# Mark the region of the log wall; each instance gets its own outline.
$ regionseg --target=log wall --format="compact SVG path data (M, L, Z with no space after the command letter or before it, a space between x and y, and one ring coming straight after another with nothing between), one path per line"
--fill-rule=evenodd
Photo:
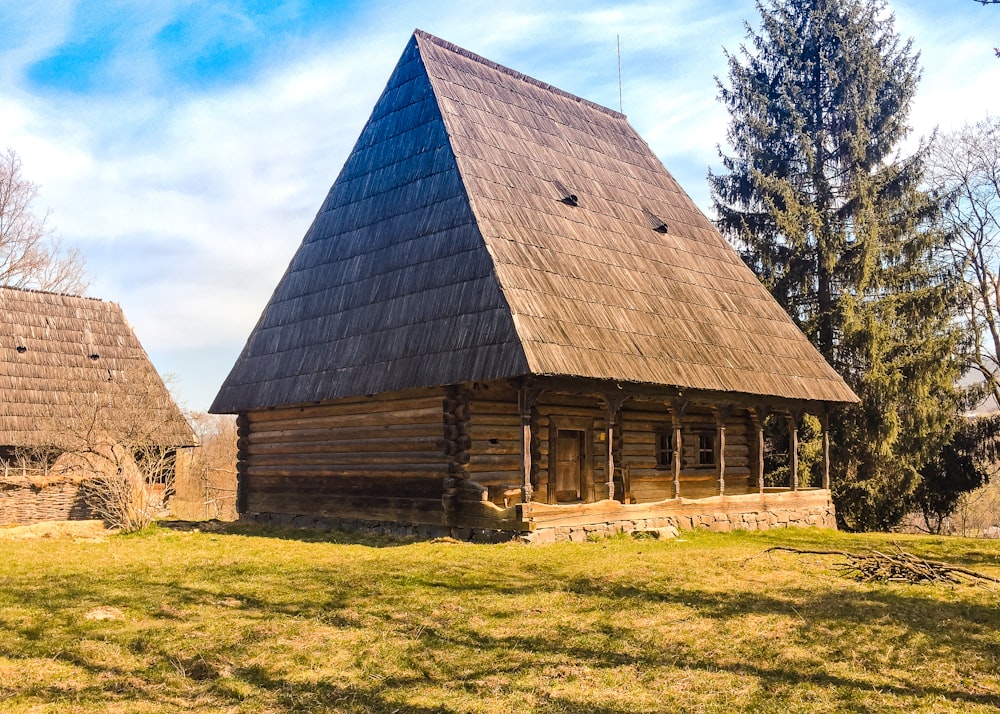
M632 502L641 503L673 498L673 468L657 466L657 432L672 431L671 413L664 405L651 402L629 401L623 406L620 417L622 437L622 465L628 467ZM710 409L702 407L689 407L682 420L682 465L680 491L683 498L701 498L715 496L719 494L718 475L715 466L704 467L698 466L698 435L702 433L714 435L716 431L715 415ZM725 488L727 494L744 494L756 490L756 484L751 482L753 455L748 440L750 430L746 410L734 410L726 421Z
M499 506L519 502L513 492L520 486L522 467L520 417L516 391L501 384L474 385L470 393L470 460L466 467L469 481L480 488L466 490L465 500L487 500ZM548 494L554 463L554 438L559 429L583 431L587 439L584 470L586 503L606 498L607 448L606 444L607 406L601 398L544 392L534 406L532 417L532 471L533 501L553 504ZM620 469L628 471L630 503L653 502L674 497L672 468L657 466L657 433L672 428L671 413L664 403L628 400L621 409L614 427L616 480L622 480ZM708 407L690 406L683 416L681 494L685 499L718 496L719 488L716 466L698 466L698 434L716 435L715 413ZM747 411L734 409L726 421L725 474L726 494L737 495L756 491L754 459ZM623 497L620 484L616 490L616 499Z
M498 505L520 501L512 492L521 486L523 469L521 421L517 393L505 384L473 384L470 406L470 460L467 466L469 480L482 488L486 499Z
M416 390L340 401L332 404L262 410L247 413L245 434L241 434L240 467L240 513L250 515L266 513L392 521L417 524L441 524L443 518L442 497L449 466L442 420L443 390Z

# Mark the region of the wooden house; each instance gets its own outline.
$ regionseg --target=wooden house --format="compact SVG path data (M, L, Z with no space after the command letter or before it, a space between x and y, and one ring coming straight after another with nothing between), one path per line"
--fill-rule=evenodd
M0 286L0 510L0 525L91 517L80 486L99 472L132 464L139 455L130 451L151 446L160 453L194 445L196 438L127 322L119 305L97 299ZM164 471L154 490L169 482L170 474Z
M777 304L620 113L574 96L416 30L339 175L213 404L212 411L239 414L238 504L244 519L375 528L401 523L420 532L480 537L534 532L537 539L660 526L756 528L796 522L834 526L826 465L819 488L764 488L762 421L767 414L787 416L792 442L802 413L819 414L857 398Z

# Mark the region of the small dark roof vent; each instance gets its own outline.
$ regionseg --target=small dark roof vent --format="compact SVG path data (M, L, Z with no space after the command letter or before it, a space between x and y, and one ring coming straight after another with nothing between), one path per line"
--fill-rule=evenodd
M553 180L553 185L557 192L562 197L557 200L569 206L579 206L578 196L574 193L564 184L558 180Z
M645 215L646 221L650 228L654 231L663 234L667 234L669 230L668 224L656 214L647 208L643 211Z
M25 353L27 350L26 346L22 344L18 344L16 347L16 351L21 354Z

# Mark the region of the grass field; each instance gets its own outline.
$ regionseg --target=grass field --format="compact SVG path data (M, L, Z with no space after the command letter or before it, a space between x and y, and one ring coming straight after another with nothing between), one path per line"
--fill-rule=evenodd
M720 535L697 532L666 542L626 538L539 547L373 541L344 535L233 529L221 534L177 532L161 528L133 537L116 536L97 542L58 540L0 541L0 711L11 712L713 712L992 712L1000 709L1000 592L975 586L862 584L843 577L829 557L759 553L774 544L855 550L897 542L908 551L1000 576L1000 543L959 539L846 535L812 530ZM87 620L85 614L100 605L119 609L122 620Z

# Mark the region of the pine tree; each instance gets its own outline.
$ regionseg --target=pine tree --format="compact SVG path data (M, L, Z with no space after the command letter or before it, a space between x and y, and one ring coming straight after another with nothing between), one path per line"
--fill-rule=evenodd
M907 116L919 77L918 57L910 42L901 43L884 0L770 0L756 4L762 20L759 33L747 26L748 45L729 55L729 84L719 83L721 99L732 115L727 137L734 155L721 155L726 173L709 175L719 226L810 339L859 395L860 405L835 411L831 423L834 496L843 525L857 529L881 529L896 524L909 510L922 467L948 442L955 425L959 397L954 278L939 259L948 239L937 227L941 200L921 189L927 146L903 157L897 148L908 133Z

